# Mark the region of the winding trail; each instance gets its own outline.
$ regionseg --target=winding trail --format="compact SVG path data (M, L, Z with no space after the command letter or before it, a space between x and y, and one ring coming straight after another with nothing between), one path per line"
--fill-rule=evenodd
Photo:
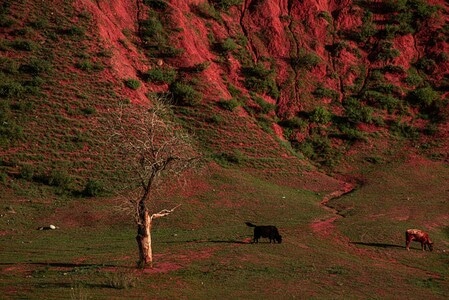
M332 213L332 216L326 219L316 220L311 223L311 229L316 233L326 236L333 234L335 234L335 228L334 221L339 218L341 218L337 210L329 206L328 207L328 202L333 199L341 197L355 190L356 185L351 183L345 183L342 188L327 194L322 198L320 205L326 210Z

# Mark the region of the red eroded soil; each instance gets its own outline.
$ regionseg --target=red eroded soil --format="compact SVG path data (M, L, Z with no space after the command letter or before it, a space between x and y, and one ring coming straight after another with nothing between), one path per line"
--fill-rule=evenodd
M126 79L136 79L138 71L145 72L148 68L147 59L137 50L132 41L124 33L127 29L133 36L137 31L137 19L139 12L135 1L115 0L105 1L99 0L95 1L87 0L75 0L74 7L81 11L86 10L92 14L101 40L101 46L112 51L111 64L112 70L105 72L112 82L117 81L122 81ZM146 86L142 85L138 90L132 91L128 89L123 91L133 102L140 103L148 102L146 95L148 91Z

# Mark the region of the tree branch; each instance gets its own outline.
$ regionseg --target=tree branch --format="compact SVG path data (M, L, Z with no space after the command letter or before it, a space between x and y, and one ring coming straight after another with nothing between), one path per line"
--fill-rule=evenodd
M180 204L170 210L168 209L164 209L161 211L157 213L155 213L151 215L151 221L154 218L158 218L166 216L170 214L177 208L182 205Z

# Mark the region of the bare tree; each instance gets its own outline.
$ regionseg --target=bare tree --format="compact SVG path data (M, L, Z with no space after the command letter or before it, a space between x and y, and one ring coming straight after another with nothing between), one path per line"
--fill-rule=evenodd
M137 230L136 240L138 245L139 255L138 266L142 268L148 266L152 267L153 263L151 231L154 220L171 214L180 204L172 208L155 212L151 211L154 206L155 194L156 189L164 182L171 182L175 177L179 177L187 169L194 167L199 160L199 156L195 149L193 141L183 128L175 122L170 105L163 99L155 99L150 108L139 105L134 105L121 110L119 115L115 118L111 134L114 144L113 149L117 150L122 159L119 165L119 171L126 175L126 180L129 192L127 202L133 211Z

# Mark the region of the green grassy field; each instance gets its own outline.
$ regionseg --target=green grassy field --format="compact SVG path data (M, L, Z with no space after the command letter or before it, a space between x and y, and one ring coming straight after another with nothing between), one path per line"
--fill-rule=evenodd
M423 166L398 167L390 166L388 170L368 172L365 184L352 193L330 202L344 217L339 217L332 223L326 221L337 216L319 205L323 194L273 184L237 170L226 169L208 174L206 183L192 182L193 189L181 191L167 200L159 202L161 206L182 203L181 207L173 214L156 222L153 232L155 261L154 269L135 270L137 255L133 222L116 209L119 200L106 198L86 199L7 199L0 221L0 292L6 299L119 299L126 297L141 299L204 299L208 298L231 299L388 299L411 298L444 299L449 289L449 263L447 218L449 209L444 205L448 167L435 164L427 168ZM428 229L436 245L435 251L422 253L414 243L410 252L405 251L403 232L410 226ZM245 225L245 221L261 224L276 224L284 238L282 244L269 244L264 240L258 244L249 244L253 230ZM56 230L38 231L36 227L46 225L50 222L60 227ZM400 200L408 197L416 200L413 205Z

